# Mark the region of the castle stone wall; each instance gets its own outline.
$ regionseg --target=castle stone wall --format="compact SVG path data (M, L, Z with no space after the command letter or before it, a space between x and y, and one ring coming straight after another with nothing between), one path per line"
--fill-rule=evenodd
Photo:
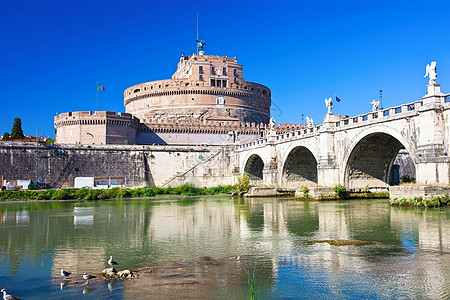
M193 182L199 186L207 186L231 183L232 179L230 162L232 158L229 152L217 147L174 147L112 146L84 146L18 143L12 143L0 142L0 176L7 180L30 179L34 181L38 178L49 185L54 187L56 182L61 183L56 187L66 188L73 187L75 177L126 177L126 186L130 187L151 186L155 185L161 186L171 180L170 185L175 186L184 182ZM191 170L183 176L183 180L179 180L177 176ZM208 160L213 156L215 160Z

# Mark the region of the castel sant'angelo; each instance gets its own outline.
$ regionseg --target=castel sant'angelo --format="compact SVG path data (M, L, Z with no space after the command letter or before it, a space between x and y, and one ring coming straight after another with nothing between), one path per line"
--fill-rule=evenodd
M56 142L60 144L112 144L133 145L137 144L198 145L221 145L237 142L248 142L266 134L269 128L271 90L266 86L244 80L242 65L238 64L236 58L224 57L204 54L203 42L198 42L200 51L190 56L181 56L177 69L171 79L152 81L138 84L124 90L124 102L126 114L107 111L82 111L61 113L55 117L54 123L56 130ZM277 129L282 131L301 125L289 125L285 124Z

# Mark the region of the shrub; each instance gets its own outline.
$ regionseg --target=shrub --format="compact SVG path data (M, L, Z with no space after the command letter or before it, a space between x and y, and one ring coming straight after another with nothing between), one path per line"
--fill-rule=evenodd
M130 191L126 189L120 189L117 196L121 198L130 198L132 195Z
M63 200L71 198L69 197L70 195L68 191L64 189L65 190L55 190L51 195L51 199L54 200ZM42 192L38 192L38 194L42 194Z
M91 189L86 188L82 188L77 190L76 190L74 194L74 197L77 199L87 199L87 195L89 194L90 190Z
M304 186L302 191L304 199L305 198L309 198L309 191L310 191L308 187Z
M234 186L234 190L237 194L241 196L246 193L247 193L250 187L250 179L246 172L245 172L240 176L238 177L238 181L236 185Z
M347 192L345 187L339 184L340 185L338 185L334 187L334 191L336 196L342 199L344 199L348 196L348 192Z
M416 181L417 180L413 177L408 176L410 175L403 175L400 179L400 183L415 183Z

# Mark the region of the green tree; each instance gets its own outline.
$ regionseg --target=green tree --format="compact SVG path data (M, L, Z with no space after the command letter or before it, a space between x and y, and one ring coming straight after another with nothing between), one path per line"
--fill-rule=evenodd
M2 138L2 140L6 140L10 139L10 134L7 132L5 132Z
M241 196L249 191L250 185L250 179L247 173L245 172L243 172L242 176L238 177L238 181L236 185L234 187L234 191L240 196Z
M11 134L11 138L13 139L17 139L25 137L24 136L22 128L22 123L20 118L15 118Z

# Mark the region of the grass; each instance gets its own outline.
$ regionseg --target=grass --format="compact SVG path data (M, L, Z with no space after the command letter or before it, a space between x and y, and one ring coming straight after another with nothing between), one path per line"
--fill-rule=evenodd
M415 197L411 199L401 198L402 199L395 198L390 200L391 207L392 206L398 206L423 207L427 208L432 207L438 207L449 206L450 204L450 196L446 195L441 197L439 196L435 197L431 199L425 199L421 197Z
M0 200L6 201L13 200L65 200L69 199L78 200L96 200L120 198L131 198L152 197L162 195L183 195L190 196L205 195L230 194L233 187L231 185L223 186L219 186L208 188L199 188L192 184L187 183L176 187L171 187L161 188L156 186L131 189L119 188L119 187L108 189L95 189L83 188L79 189L43 190L6 191L0 191Z
M256 269L253 265L252 271L245 269L244 270L247 276L248 286L248 299L250 300L254 300L263 298L262 294L267 283L270 279L269 275L263 283L262 278L259 278L256 274Z
M346 200L367 199L388 199L389 197L389 193L385 192L358 192L356 193L348 193L342 198L337 195L331 196L321 196L320 195L319 200Z

